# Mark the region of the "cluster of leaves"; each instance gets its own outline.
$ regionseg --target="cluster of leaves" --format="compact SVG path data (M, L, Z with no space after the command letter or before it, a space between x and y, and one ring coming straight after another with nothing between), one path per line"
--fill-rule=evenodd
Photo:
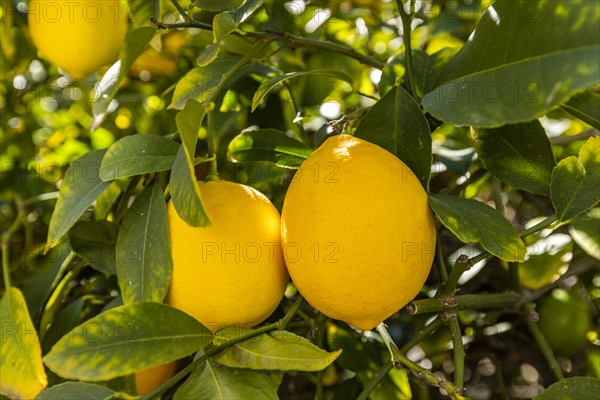
M135 390L131 373L186 357L187 366L152 395L167 393L175 398L269 398L307 396L342 398L436 398L441 392L423 384L424 380L459 399L463 385L469 397L533 397L555 380L560 380L538 398L566 395L587 399L599 389L600 339L593 331L577 354L555 355L535 322L535 305L560 285L585 299L586 312L597 320L600 297L598 210L600 180L599 5L588 1L498 0L494 3L429 1L409 5L355 0L340 3L254 0L220 2L197 0L184 9L181 3L127 1L132 23L118 60L96 84L93 103L72 94L85 89L37 60L16 6L3 1L2 41L2 79L1 211L3 267L1 393L10 397L67 398L75 393L95 399L132 397ZM307 305L285 299L266 325L250 330L225 329L213 334L187 314L161 304L167 292L171 270L164 196L170 196L179 214L193 227L209 224L195 181L218 171L222 178L249 184L268 194L279 209L295 169L333 132L347 132L379 145L402 159L423 183L440 226L436 265L419 298L387 321L391 335L420 365L402 357L406 369L393 369L380 336L331 321ZM132 67L149 46L160 50L162 38L174 33L182 35L176 74L152 77L132 74ZM17 77L29 85L15 91Z

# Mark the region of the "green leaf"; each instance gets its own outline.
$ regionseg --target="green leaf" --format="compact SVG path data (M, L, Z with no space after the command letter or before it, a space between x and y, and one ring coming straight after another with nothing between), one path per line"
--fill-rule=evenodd
M150 17L153 17L160 21L161 19L161 4L163 0L155 0L151 1L143 0L120 0L123 7L127 11L131 25L135 28L146 25L146 26L151 25Z
M203 105L213 97L224 89L224 88L232 82L224 82L222 79L225 73L235 66L242 58L238 56L234 56L229 55L219 57L207 65L201 67L197 67L188 72L184 77L180 79L175 88L171 104L168 107L172 109L184 109L188 100L193 99Z
M429 202L441 222L463 242L478 242L491 254L510 262L525 261L526 248L518 233L500 212L481 202L456 196L438 195L429 195Z
M341 350L330 353L317 347L304 338L287 331L276 331L261 335L235 344L227 348L221 353L212 359L227 367L286 371L290 370L301 371L319 371L324 369L334 361L340 354ZM226 337L240 335L240 328L220 330L216 335Z
M529 123L503 126L499 128L475 130L476 148L479 156L486 169L505 182L516 188L542 195L548 196L550 189L550 180L553 169L556 165L550 142L541 123L537 120Z
M223 40L226 36L236 30L240 24L259 8L263 5L264 0L246 0L240 7L234 10L222 12L214 17L213 22L214 43L217 44Z
M276 76L263 81L255 93L252 102L252 112L254 112L266 95L278 85L290 79L308 75L317 75L333 77L347 82L353 84L352 78L345 73L337 70L327 69L320 69L311 71L293 72L285 74L281 76Z
M102 161L100 172L100 176L102 180L107 181L138 175L172 169L171 168L180 145L172 140L163 137L152 135L142 135L138 134L124 137L112 145L108 150Z
M485 127L497 127L507 123L526 122L539 117L555 106L565 101L575 93L599 82L600 56L600 16L596 2L578 0L563 2L536 0L497 0L490 6L466 44L443 71L436 84L436 88L423 97L422 105L438 119L457 125L469 125Z
M600 380L590 377L570 377L555 383L550 386L540 395L534 398L534 400L570 400L593 399L598 398L598 393L600 393Z
M69 230L68 235L69 241L74 252L95 269L106 274L116 274L115 250L118 228L117 224L104 220L98 221L79 221Z
M105 149L92 151L73 161L65 173L60 189L60 194L51 217L48 233L47 243L50 247L55 244L83 214L87 209L108 186L109 182L102 181L99 176L99 171L102 159L106 151Z
M210 220L204 208L194 169L194 156L197 138L204 117L206 112L205 108L195 101L188 101L186 108L177 114L176 121L183 143L176 156L171 172L170 183L171 193L173 204L179 216L190 226L206 226L210 225Z
M207 361L192 370L191 374L174 395L173 400L186 400L190 399L203 400L255 399L274 400L278 400L277 389L270 374L265 372L245 369L234 369L223 366L211 361Z
M247 131L240 134L231 141L228 147L228 158L234 162L256 162L265 161L272 162L281 167L297 169L303 161L311 155L313 151L310 147L299 141L288 136L285 132L274 129L261 129L254 131Z
M169 242L166 207L160 187L156 182L146 187L136 198L126 215L118 234L116 245L116 263L119 284L125 305L137 302L146 301L162 302L167 292L171 279L173 264Z
M139 27L129 31L126 36L119 56L119 60L113 64L105 74L99 83L96 92L96 98L92 107L93 115L93 119L91 129L95 130L102 124L107 114L107 110L116 93L120 84L137 58L141 55L156 33L156 29L152 27Z
M42 354L46 354L57 341L80 323L82 312L84 305L84 297L79 297L63 307L57 315L45 334L42 341Z
M212 334L194 318L181 311L166 305L152 302L142 302L113 308L79 325L61 339L44 358L45 365L62 378L92 381L104 381L170 362L189 355L197 351L212 340Z
M329 350L339 350L343 349L343 351L336 360L336 364L346 369L356 372L366 370L369 368L369 360L367 354L368 354L361 340L351 335L351 333L339 326L331 322L327 322L327 342Z
M245 0L229 0L225 1L203 0L197 0L192 4L196 7L204 11L217 13L219 12L228 11L240 7Z
M2 371L2 379L0 383L0 393L10 398L18 398L31 399L47 386L47 379L42 361L42 356L38 336L27 310L23 295L17 288L9 287L0 301L0 323L2 327L0 350L0 371Z
M46 254L38 256L32 260L36 267L35 271L28 278L23 287L23 292L30 314L35 318L42 309L50 296L54 287L58 284L57 279L61 277L60 270L66 268L65 262L71 260L71 248L68 241L61 241Z
M94 218L97 220L105 219L109 214L112 208L116 203L120 196L122 192L122 190L120 186L120 182L116 181L111 183L108 187L96 200L94 211Z
M574 155L560 161L553 171L551 181L550 193L553 205L557 216L560 221L565 221L575 217L596 205L600 200L600 147L600 137L592 137L587 140L580 150L578 160Z
M519 275L519 279L522 285L532 289L539 289L553 282L567 270L572 257L573 244L570 236L562 233L556 233L548 236L537 241L528 247L525 261L518 264Z
M102 400L109 399L115 392L107 387L96 384L81 382L66 382L51 387L41 393L34 398L37 400Z
M600 208L594 208L573 220L569 228L569 232L576 243L589 255L599 260L600 260L600 228Z
M585 91L574 96L566 103L561 105L562 108L574 116L593 127L600 130L600 95L591 91Z
M414 76L415 74L415 86L419 97L432 90L437 79L443 69L457 52L451 48L445 48L433 54L429 54L424 50L418 47L412 49ZM399 83L405 72L405 52L401 52L398 56L392 58L385 66L382 71L382 75L377 88L382 95L386 93Z
M361 138L378 145L389 151L405 163L421 182L425 189L428 190L432 159L432 141L429 126L419 106L409 94L401 87L396 87L390 91L374 105L362 120L355 132L355 136Z

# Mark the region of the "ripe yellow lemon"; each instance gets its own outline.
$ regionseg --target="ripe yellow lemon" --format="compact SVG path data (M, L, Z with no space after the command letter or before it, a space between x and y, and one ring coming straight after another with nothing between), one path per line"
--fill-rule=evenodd
M34 43L42 55L49 61L64 70L76 79L81 79L94 72L99 68L117 60L120 47L127 31L126 14L118 0L104 0L100 1L84 0L74 2L61 0L56 1L30 0L28 10L28 21L30 34Z
M172 202L167 207L169 231L173 261L173 274L167 298L167 303L193 316L213 332L226 326L252 327L267 318L276 308L282 299L289 277L284 264L280 240L280 214L265 195L252 188L241 184L223 181L198 182L205 208L213 223L207 227L190 227L179 217Z
M156 388L173 376L175 374L177 367L175 362L160 365L135 373L136 387L139 395L145 394Z
M342 320L364 330L372 329L412 300L422 287L429 273L435 252L435 228L426 193L417 178L403 162L381 147L348 135L338 135L327 139L299 168L288 189L282 211L282 240L284 255L290 275L298 290L311 305L331 318Z
M133 76L140 76L145 72L149 73L151 78L172 75L177 72L177 64L176 60L187 33L180 31L171 31L163 35L162 40L162 49L159 51L152 47L148 47L136 60L131 67L129 73Z

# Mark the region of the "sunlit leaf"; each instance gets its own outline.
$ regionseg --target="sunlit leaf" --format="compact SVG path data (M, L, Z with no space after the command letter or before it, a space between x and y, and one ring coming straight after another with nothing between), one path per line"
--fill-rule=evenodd
M210 224L210 220L204 208L194 169L194 154L199 131L206 112L205 108L195 101L188 101L185 109L179 112L176 117L176 121L183 143L178 152L172 168L170 181L171 193L173 204L178 214L188 225L195 226L206 226Z
M506 261L525 261L526 248L518 233L506 219L495 209L481 202L455 196L439 195L429 195L429 201L434 211L442 223L464 243L478 242L490 253Z
M162 302L165 296L170 283L173 265L169 243L166 208L162 191L158 184L154 183L146 187L136 198L128 212L119 230L116 247L116 262L119 284L125 305L142 301L149 301Z
M465 45L446 67L439 78L434 89L423 97L422 105L438 119L457 125L469 125L485 127L495 127L510 123L530 121L542 115L577 92L600 81L600 30L596 29L600 22L600 14L596 2L577 0L566 2L535 0L497 0L491 4L475 30Z
M274 129L261 129L254 131L247 131L240 134L231 141L228 147L228 158L235 162L254 162L265 161L272 162L281 167L288 168L299 168L303 161L311 155L313 151L310 147L299 141L290 137L284 132Z
M552 170L556 165L550 142L540 122L536 120L532 122L523 124L507 125L499 128L475 130L476 148L481 161L488 170L500 179L516 188L535 193L548 196L550 189L550 181Z
M142 53L157 31L152 27L140 27L130 30L127 34L124 41L118 61L111 66L99 83L95 95L95 100L93 106L93 120L91 128L93 130L97 129L105 119L109 105L117 92L119 85L127 74L131 66L134 62Z
M213 359L223 365L236 368L246 368L264 370L273 370L320 371L332 363L342 351L338 350L330 353L314 345L306 339L288 331L274 331L235 344L227 348ZM226 328L215 335L224 337L240 335L240 328Z
M562 108L581 120L595 128L600 130L600 94L589 91L585 91L574 96L566 103L561 105Z
M35 397L35 400L103 400L108 399L115 393L112 389L96 384L81 382L66 382L51 387L45 390Z
M212 334L194 318L176 309L166 305L152 302L141 302L111 309L83 323L61 338L44 358L44 362L53 372L64 378L91 381L103 381L173 361L196 352L212 340Z
M193 399L204 400L253 399L278 400L277 390L269 373L262 371L257 371L246 369L235 369L220 365L211 361L207 361L195 368L187 379L174 395L174 400L182 400Z
M417 103L402 87L396 87L390 91L374 105L363 119L355 132L355 136L361 138L378 145L389 151L405 163L421 182L424 188L428 189L432 160L432 141L429 126Z
M265 0L245 0L240 7L234 10L222 12L216 15L213 20L214 43L218 43L226 37L229 34L237 29L239 25L255 12L259 8L261 7Z
M554 169L552 174L550 191L552 202L559 220L565 221L577 216L596 205L600 200L600 147L600 137L592 137L580 148L579 158L572 156L562 159Z
M595 208L590 210L586 213L574 219L569 227L569 232L577 244L588 254L596 259L600 260L600 208Z
M232 82L224 82L222 79L224 74L240 61L241 57L228 55L217 58L207 65L194 68L178 81L174 92L172 101L168 108L181 109L185 108L187 100L194 99L202 105L222 90Z
M290 79L308 75L318 75L331 77L345 81L351 84L353 83L352 78L345 73L337 70L325 69L318 70L297 72L293 72L271 78L263 81L255 93L252 102L252 110L254 112L266 95L278 85Z
M28 312L23 295L17 288L9 287L0 301L0 319L2 330L0 348L0 369L2 376L0 383L0 393L5 396L16 399L31 399L47 386L47 379L42 361L42 355L38 337Z
M60 194L52 215L49 226L47 243L50 247L56 243L83 214L87 209L108 186L110 182L105 182L100 179L99 172L101 162L107 150L94 150L73 161L65 173L60 189Z

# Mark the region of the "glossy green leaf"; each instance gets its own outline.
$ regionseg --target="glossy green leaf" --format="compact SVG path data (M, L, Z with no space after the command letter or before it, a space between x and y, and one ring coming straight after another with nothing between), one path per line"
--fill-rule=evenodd
M589 255L599 260L600 260L600 208L594 208L574 219L569 227L569 232L576 243Z
M556 165L550 142L541 123L537 120L529 123L509 125L498 128L475 130L476 147L479 157L486 169L505 182L516 188L542 195L548 196L550 189L550 180L553 169Z
M525 261L518 264L519 274L519 279L522 285L531 289L539 289L555 281L567 270L572 257L573 243L569 235L560 233L556 233L548 236L537 241L527 248L527 253Z
M108 187L96 200L94 211L94 219L98 220L105 219L109 214L112 208L116 203L122 193L122 190L120 186L120 182L116 181L111 183Z
M166 207L160 185L155 183L146 187L136 198L126 215L118 234L116 245L116 264L119 284L125 305L136 302L147 301L162 302L167 292L171 279L173 264L171 255L168 231Z
M212 334L194 318L181 311L166 305L152 302L140 302L111 309L83 323L61 338L44 358L45 365L62 378L92 381L104 381L179 359L197 351L212 340Z
M176 121L183 143L178 152L171 171L170 184L171 193L173 204L178 214L188 225L195 226L206 226L210 224L210 220L204 208L198 186L194 168L194 155L198 134L204 117L206 112L205 108L195 101L188 101L186 108L177 114Z
M257 399L272 400L278 400L277 390L269 373L262 371L257 371L245 369L234 369L223 366L211 361L207 361L194 369L188 378L181 386L175 394L173 400L186 400L190 399L203 400Z
M575 0L567 2L536 0L496 0L488 9L466 44L447 66L436 83L436 88L423 97L422 105L438 119L457 125L469 125L485 127L495 127L510 123L530 121L542 115L577 92L600 81L600 30L596 28L600 23L600 13L594 1Z
M262 129L254 131L247 131L240 134L231 141L228 147L228 158L234 162L255 162L266 161L274 163L280 167L297 169L305 159L309 157L313 151L310 147L299 141L288 136L285 132L274 129Z
M390 91L374 105L362 120L355 132L355 136L361 138L378 145L389 151L405 163L421 182L424 187L428 190L432 159L432 141L429 126L419 106L409 94L401 87L396 87Z
M600 94L589 91L585 91L574 96L566 103L561 105L562 108L581 120L595 128L600 130Z
M336 360L336 364L344 368L355 372L367 370L369 366L369 361L367 353L361 340L357 337L353 337L351 333L339 326L331 322L327 322L327 342L329 350L343 350Z
M44 391L34 398L37 400L107 400L115 393L112 389L96 384L81 382L66 382L51 387Z
M91 129L94 130L100 126L106 117L108 108L118 90L119 85L127 74L135 60L140 56L156 33L156 29L152 27L139 27L129 31L126 36L119 56L119 60L112 65L98 84L96 91L96 97L92 108L93 114L93 119Z
M213 20L214 43L217 44L228 35L236 30L240 24L253 14L255 11L263 5L264 0L245 0L240 7L234 10L222 12L216 15Z
M565 221L577 216L596 205L600 200L600 155L600 137L592 137L580 148L579 158L572 156L562 159L554 169L552 174L550 192L553 205L557 216L559 220Z
M429 203L442 223L464 243L478 242L490 253L504 260L511 262L524 261L526 252L526 248L518 233L500 212L479 201L454 196L440 195L429 195Z
M179 80L175 88L172 101L168 108L181 109L185 107L188 100L193 99L203 105L212 98L224 89L231 82L223 82L223 75L238 63L242 59L238 56L227 55L217 58L207 65L201 67L197 67L188 72L184 77Z
M600 380L590 377L571 377L552 384L540 395L534 398L534 400L572 400L593 399L598 398L598 394L600 393Z
M138 175L172 169L171 168L180 145L172 140L163 137L152 135L142 135L138 134L124 137L115 143L109 148L102 161L100 172L100 176L102 180L107 181Z
M42 355L37 333L29 315L23 294L16 288L9 287L0 301L0 321L2 329L0 348L0 369L2 376L0 383L0 394L12 398L18 398L31 399L47 386L47 379L42 361Z
M42 310L57 283L57 278L60 279L61 270L66 268L65 262L67 262L72 258L70 244L65 240L61 240L58 244L51 249L47 254L38 256L32 260L36 266L35 271L29 276L22 289L31 316L36 317L38 313Z
M151 1L143 0L120 0L121 4L128 14L131 25L135 28L142 26L148 26L152 24L150 18L152 17L160 21L161 19L161 3L165 0L155 0Z
M65 173L60 189L60 194L51 217L48 233L47 244L50 246L54 245L71 227L83 214L87 209L108 186L110 182L105 182L100 179L99 172L101 162L106 151L105 149L92 151L73 161Z
M265 96L278 85L290 79L308 75L314 75L327 76L348 82L348 83L353 84L352 78L345 73L337 70L327 69L321 69L319 70L305 71L288 73L280 76L273 77L263 81L255 93L252 102L252 111L255 111Z
M69 230L68 235L69 241L74 252L95 269L106 274L116 274L115 246L117 237L118 228L117 224L104 220L99 221L79 221Z
M384 378L381 382L373 391L369 397L370 400L387 400L391 399L404 400L412 400L413 398L406 370L393 368ZM372 373L370 377L372 379Z
M276 331L260 335L233 345L227 348L221 353L212 359L227 367L286 371L290 370L303 371L320 371L332 363L340 354L341 350L330 353L312 344L306 339L288 331ZM218 332L216 336L239 335L240 331L237 327L232 330L225 330Z
M217 13L219 12L228 11L240 7L244 0L229 0L225 1L203 0L197 0L192 4L196 7L204 11Z

